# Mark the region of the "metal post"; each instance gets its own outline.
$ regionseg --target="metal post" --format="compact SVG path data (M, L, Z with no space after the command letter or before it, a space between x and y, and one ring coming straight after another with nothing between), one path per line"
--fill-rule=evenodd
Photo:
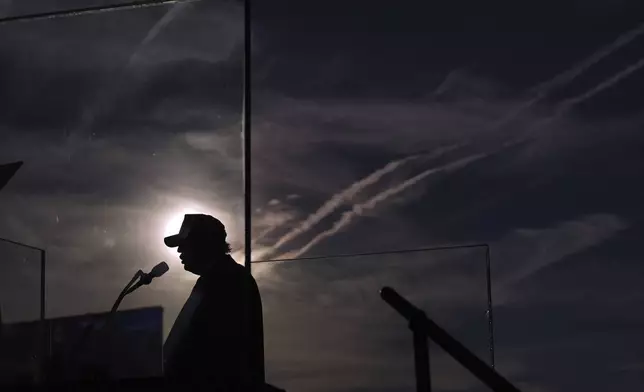
M250 133L251 129L251 0L244 0L244 48L243 71L243 118L242 122L243 154L243 177L244 199L244 244L245 266L250 273L251 269L251 260L252 220L251 215L252 211L251 204L251 137Z
M414 331L424 331L428 338L437 344L448 354L480 380L495 392L519 392L518 388L508 381L449 334L434 322L421 310L404 298L393 289L389 287L382 287L380 294L382 299L398 312L402 316L409 321Z
M44 375L46 362L47 344L47 329L45 317L45 309L46 305L45 300L46 292L46 251L45 249L29 245L16 241L4 238L0 238L0 242L8 243L28 249L35 250L40 253L40 313L39 317L40 323L40 328L39 355L38 362L39 368L38 381L44 381Z
M43 321L45 320L45 303L46 269L46 251L45 249L29 245L16 241L4 238L0 238L0 242L4 242L28 249L35 250L40 253L40 315L40 320Z
M413 333L415 374L416 378L416 392L431 392L430 364L429 357L429 342L425 331L415 326L413 320L410 326Z
M40 274L40 319L42 323L45 319L46 297L46 252L43 248L40 251L40 265L41 269Z
M487 309L489 337L489 345L490 363L492 368L495 368L494 336L493 313L492 293L491 284L491 267L490 248L488 245L486 248L486 271L487 289L487 293L488 309Z
M41 382L46 382L47 377L46 373L48 356L49 339L45 316L46 302L46 251L42 248L40 252L40 325L41 329L40 334L41 338L40 351L40 362L39 360Z

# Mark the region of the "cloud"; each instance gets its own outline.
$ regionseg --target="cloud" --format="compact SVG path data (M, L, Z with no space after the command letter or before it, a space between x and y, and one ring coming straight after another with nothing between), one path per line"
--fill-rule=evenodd
M171 23L183 10L191 4L187 3L178 3L170 5L169 9L166 13L148 32L139 45L139 49L135 50L130 58L126 67L130 66L136 61L139 54L140 49L143 48L157 37L165 27Z
M539 158L525 156L524 152L535 146L531 142L514 149L506 149L491 159L476 159L499 149L508 141L503 136L493 132L489 135L488 144L474 149L472 156L459 151L424 169L430 171L471 156L473 161L441 177L443 181L429 181L424 188L422 203L416 203L409 216L399 211L405 209L404 203L400 203L397 209L382 210L365 220L366 207L376 207L368 200L375 198L377 206L411 188L415 178L406 175L391 182L380 183L370 189L365 198L356 204L359 208L335 210L334 215L341 215L331 227L321 227L322 233L308 232L313 238L328 239L351 223L356 225L350 230L346 230L343 236L325 244L324 254L334 253L341 249L363 246L364 238L370 238L370 243L385 247L379 238L393 236L389 231L395 231L384 222L404 220L425 220L422 225L425 241L433 241L453 235L446 223L451 216L466 208L486 208L487 213L481 218L476 214L458 223L460 227L475 226L469 235L478 238L492 238L499 233L503 234L493 242L493 275L495 279L507 279L509 289L505 293L494 292L498 307L513 303L508 297L516 301L515 306L528 306L518 294L520 287L513 288L511 282L520 285L533 281L540 272L579 252L590 249L620 235L621 231L630 226L620 215L609 213L616 205L607 202L594 205L596 198L585 192L586 186L579 184L581 172L593 172L600 176L606 174L599 167L616 174L620 171L621 164L613 160L614 154L610 153L600 161L594 159L609 147L600 136L602 125L590 125L573 116L562 117L562 122L537 135L547 140L566 140L570 142L554 148L547 148ZM362 295L359 279L345 278L346 286L332 284L343 278L326 270L309 271L314 279L290 275L278 269L272 269L269 275L276 280L279 287L292 295L291 299L295 302L289 309L296 309L300 306L316 304L313 308L328 316L325 305L332 309L345 305L352 309L369 308L360 298L368 297L369 289ZM507 358L507 362L522 364L509 372L519 381L535 389L558 390L542 379L525 377L533 360L510 351L506 345L496 353ZM320 291L326 294L314 297L300 292L301 288L293 285L293 281L303 281L315 287L314 278L325 282ZM364 110L363 114L372 113L369 122L391 109L395 106L372 104L372 110ZM454 287L466 287L468 283L447 280L443 282L453 290L446 292L446 298L455 302ZM527 123L545 116L540 111L526 111L521 119ZM308 343L308 350L318 349L311 337L301 339L291 334L295 342ZM301 313L299 317L314 324L323 324L322 320L309 313ZM486 205L486 196L498 194L502 196L500 208L497 204ZM311 385L307 374L297 373L290 382L295 383L299 376L302 385ZM403 262L399 259L396 266L382 267L386 274L395 274L397 269L402 268ZM570 187L562 190L552 183L555 178L564 182L574 180ZM337 326L346 324L346 319L328 317L324 321ZM306 155L316 145L304 137L305 142L301 143ZM576 201L564 192L575 190L586 195ZM351 274L350 259L339 270L345 277ZM431 145L431 138L418 131L418 137L412 140L426 142ZM395 233L401 237L413 236L414 226L408 226L409 232ZM518 192L525 182L535 184L524 193ZM387 130L379 129L375 137L384 140ZM345 352L360 352L359 348L343 345ZM294 352L286 350L283 355L298 358L297 349ZM527 339L534 335L534 331L522 327ZM287 142L299 147L298 135ZM291 268L302 270L307 268L303 262ZM324 361L329 362L334 354L325 352ZM435 314L452 314L456 309L452 308ZM483 124L493 115L476 118ZM441 298L438 293L424 294L431 298ZM306 330L301 324L293 324L291 328ZM330 342L333 338L320 337L320 342ZM305 182L306 178L295 177L292 181ZM347 116L357 120L359 111ZM545 207L549 200L554 200L552 208ZM333 125L345 124L346 117ZM296 257L298 248L287 256ZM344 137L351 140L348 135L337 135L338 139ZM363 217L363 225L359 224L357 217ZM282 334L287 330L287 326L281 325ZM395 142L388 146L395 150L397 146ZM353 332L352 328L344 327L342 331L349 331ZM378 369L374 367L371 374L378 374ZM411 165L410 169L418 170L418 165ZM563 209L575 203L576 208ZM523 230L513 231L517 227L529 228ZM443 106L434 103L435 110ZM488 109L493 113L494 102ZM277 360L288 362L288 357ZM325 333L315 330L318 336ZM466 139L466 131L460 136ZM331 271L334 265L326 265ZM418 276L427 276L417 271ZM311 363L319 368L320 363ZM634 157L629 151L626 156ZM499 323L505 323L502 316ZM314 166L318 171L322 166ZM401 200L409 202L409 197ZM466 198L460 194L471 195ZM338 380L344 380L340 374ZM500 370L505 374L505 367ZM474 113L485 113L481 110Z
M190 89L185 85L193 83L185 72L185 62L192 63L194 68L208 68L208 72L200 72L199 81L208 85L209 90L220 89L232 81L236 87L241 86L239 56L233 52L240 46L242 34L240 5L234 2L199 2L193 4L168 7L153 7L130 12L121 12L45 22L24 23L2 26L4 30L10 31L0 43L3 52L13 60L2 65L3 100L10 116L3 116L2 122L11 126L33 131L60 129L60 133L89 135L94 131L104 131L106 126L113 132L120 121L138 119L163 103L168 104L168 98L175 98L171 108L176 108L179 103L173 93L180 88L182 103L197 95L205 96L193 85ZM230 100L220 99L218 107L229 104ZM33 107L39 108L38 115L33 115ZM221 93L209 97L222 97ZM167 78L169 72L177 73ZM158 128L168 125L159 123ZM234 66L234 71L227 70Z
M369 199L365 203L354 204L351 210L342 214L342 218L334 223L332 228L319 234L298 250L292 251L278 258L290 257L295 259L305 253L322 240L331 236L337 233L351 223L353 219L374 208L379 204L413 186L428 176L454 170L486 157L488 154L477 154L456 161L446 165L433 168L426 170L394 187L382 191Z
M260 256L289 231L305 227L279 251L312 249L316 242L325 253L392 248L484 239L493 242L494 275L524 287L573 256L620 236L642 197L632 178L639 178L637 129L625 137L624 127L636 128L637 122L625 115L618 121L591 124L579 113L564 112L559 121L526 144L503 148L531 124L557 112L558 99L528 105L502 133L491 126L525 102L526 93L501 77L486 77L480 67L455 64L484 53L489 67L503 71L507 61L496 58L489 35L457 39L444 51L423 33L403 34L384 48L377 31L366 35L376 45L348 53L339 45L313 45L318 35L292 34L284 45L290 54L273 65L289 77L281 79L267 71L257 83L253 129L253 201L263 210L253 216L254 254ZM26 241L46 244L51 251L50 310L55 314L110 308L110 292L117 292L135 270L160 259L175 260L158 242L169 214L179 206L196 202L232 219L229 235L235 246L241 245L241 152L239 140L240 85L239 8L231 7L231 14L204 12L204 1L184 11L140 51L135 65L125 73L121 68L165 13L167 9L123 16L117 22L89 26L85 20L33 29L24 27L3 36L0 45L12 62L1 65L5 107L0 155L26 160L26 166L2 195L0 230ZM413 258L318 264L257 265L253 267L265 290L270 353L277 356L273 369L308 391L313 379L320 389L349 383L412 387L408 333L403 322L377 299L376 290L383 284L397 285L468 342L487 342L480 257L431 255ZM130 299L127 306L169 303L167 325L193 283L175 266L159 285ZM98 90L115 81L120 74L119 92L85 133L70 133L79 120L79 109L93 103ZM437 98L427 95L449 69L456 69ZM429 159L405 157L454 145L460 146ZM334 71L327 75L327 62L311 63L333 51ZM288 45L304 36L310 51L299 52ZM271 34L258 34L258 42L271 50ZM481 52L464 54L459 47L480 45ZM534 63L522 83L540 76ZM355 45L356 35L350 32L337 38ZM395 23L388 8L379 23ZM529 368L524 357L515 357L519 370ZM318 374L297 366L300 359ZM389 65L373 60L397 58ZM532 50L529 44L513 35L513 39ZM259 31L267 25L258 17ZM280 205L265 205L275 198Z
M557 105L557 115L560 115L573 106L585 101L591 98L605 90L612 87L641 69L644 65L644 59L641 59L634 63L630 64L625 68L620 71L609 78L603 81L588 91L578 96L567 99ZM641 29L644 31L644 24Z
M597 245L617 235L621 231L628 227L628 223L619 217L611 214L592 214L573 220L561 222L551 227L529 229L531 228L516 229L510 234L492 245L495 282L495 300L500 304L512 300L515 296L513 287L526 279L552 265L563 260L567 257Z
M609 44L603 47L572 67L558 75L554 78L531 89L530 93L535 95L535 99L530 101L530 105L536 101L543 98L552 91L566 84L568 84L588 70L588 69L607 57L612 55L618 50L627 45L644 33L644 24L640 24L633 29L628 31Z
M480 154L465 158L465 165L506 149L526 140L528 136L534 136L535 132L543 129L545 125L561 117L575 106L593 97L604 90L613 86L640 69L644 64L644 60L640 60L600 83L588 91L578 96L564 100L556 105L556 109L554 115L532 125L526 130L518 133L517 137L504 142L499 148L484 154ZM377 195L365 204L354 205L353 211L344 213L341 219L335 223L332 228L319 234L298 250L287 253L278 258L296 258L309 250L320 241L333 235L349 224L354 216L362 214L363 205L368 207L365 209L371 209L376 204L414 185L429 175L435 173L438 169L432 168L404 182L397 186L386 190ZM565 78L555 78L549 87L541 89L542 96L550 88L577 76L581 72L577 70L569 75L564 73ZM326 204L318 210L324 213L323 217L334 211L337 206L333 203L338 196L336 195L328 202L331 208L326 209ZM399 161L395 161L371 175L378 179L381 174L380 171L388 169L390 171L397 169ZM301 234L311 228L303 224L303 229L287 234L286 239L290 240L294 237ZM445 166L449 168L453 165L461 167L460 160ZM280 239L275 246L277 248L286 242ZM520 109L523 110L531 105L521 105ZM318 218L315 213L312 218ZM515 111L514 115L520 112ZM493 126L490 130L496 129ZM319 219L313 222L320 222ZM369 180L371 176L365 178Z
M528 90L528 94L530 97L519 103L516 108L509 111L501 118L493 123L490 127L494 129L507 124L516 119L523 113L545 99L546 97L565 85L569 84L582 75L590 68L630 43L644 33L644 23L621 35L615 40L609 44L604 46L584 59L565 71L558 74L554 77ZM558 113L555 117L561 115L571 107L590 98L608 87L618 82L636 69L630 70L631 66L626 70L621 72L615 77L610 79L607 86L604 86L605 82L596 87L587 93L575 98L567 100L563 103L558 104Z
M533 97L521 103L508 114L486 126L486 133L497 130L500 126L515 118L548 95L551 91L565 84L569 83L593 65L638 37L644 30L643 25L638 27L619 37L612 43L604 47L570 69L556 76L547 82L543 83L532 90ZM529 127L523 136L519 136L518 142L544 125L560 117L574 106L592 97L606 88L610 87L637 70L640 64L636 63L606 81L601 83L589 91L577 97L566 100L557 105L557 110L554 116ZM282 246L286 242L291 240L301 235L312 227L306 220L302 226L288 233L276 241L275 248ZM329 199L330 209L328 204L323 205L318 211L323 213L320 218L315 214L310 216L313 224L317 224L320 220L333 212L339 206L333 204L338 195ZM453 80L457 76L457 72L451 72L442 84L435 90L439 95L454 89ZM338 232L335 227L317 237L302 248L307 250L321 238L325 238L332 233ZM510 146L518 140L509 140L502 148ZM469 87L473 84L472 80L465 79L464 84ZM393 167L392 171L397 168L397 162L392 162ZM472 99L472 94L468 92L466 99ZM289 255L299 255L302 253L297 251ZM345 227L341 223L338 227ZM460 75L459 80L464 79ZM376 175L380 172L376 171Z
M395 170L400 166L418 157L415 155L387 163L388 164L365 177L355 182L348 187L335 194L313 213L311 214L297 226L281 237L272 245L273 252L285 244L303 234L312 228L323 219L333 213L340 206L350 201L359 193L368 187L378 182L385 175Z
M215 153L222 157L227 158L227 161L239 166L240 161L238 151L240 147L238 135L238 129L235 127L228 127L225 129L214 129L206 131L186 131L183 135L187 144L194 149L208 153Z

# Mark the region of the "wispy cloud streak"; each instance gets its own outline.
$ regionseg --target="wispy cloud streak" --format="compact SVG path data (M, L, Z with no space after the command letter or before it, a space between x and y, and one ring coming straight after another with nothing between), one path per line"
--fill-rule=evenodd
M595 64L631 42L644 33L644 24L642 24L622 35L610 44L603 47L573 67L559 74L550 80L539 85L530 91L533 97L521 103L518 107L490 125L488 131L494 130L506 124L543 99L554 90L574 80ZM414 156L391 162L337 194L334 195L317 210L298 226L280 238L265 255L269 255L288 242L303 234L333 212L345 202L370 185L374 184L385 175L396 170L408 161L417 158ZM511 140L503 144L499 149L504 149L526 140L533 131L542 127L565 113L574 106L592 97L617 83L639 69L644 65L644 59L620 72L582 95L561 102L557 107L555 116L542 121L531 127L519 138ZM288 253L289 257L297 257L322 240L336 233L344 227L353 219L353 215L346 219L346 212L333 228L318 235L298 251ZM415 184L436 170L442 171L441 168L428 170L402 183L398 186L388 189L378 194L371 199L380 202L379 198L391 191L395 191L399 186L403 186L403 190ZM438 89L444 88L445 81ZM497 153L498 149L489 154Z
M576 105L593 97L605 90L612 87L640 69L644 66L644 58L643 58L607 79L588 91L578 96L563 101L558 107L557 113L564 112L573 106Z
M354 205L351 210L343 213L341 218L329 229L319 234L299 249L278 257L281 258L297 258L309 250L314 246L323 240L332 236L350 224L354 218L361 216L367 211L373 209L381 203L415 185L424 179L432 175L458 169L491 155L491 153L481 153L472 155L442 166L426 170L393 187L387 189L370 198L366 202Z
M624 46L630 43L644 33L644 23L627 32L619 37L611 43L601 48L593 54L569 69L559 74L553 78L533 88L529 92L533 97L523 102L516 108L494 123L490 128L495 129L511 121L526 110L530 108L542 100L556 89L571 82L584 73L588 69Z
M530 127L528 129L525 133L524 138L531 136L534 132L555 121L565 114L575 106L592 98L604 91L614 86L636 72L644 67L644 58L643 58L627 67L583 93L563 101L556 106L554 114Z
M424 156L430 158L439 156L457 147L457 145L441 148L426 154L416 154L390 162L381 168L373 172L367 176L355 182L341 191L335 194L320 207L297 226L278 239L265 255L269 255L275 252L282 246L308 231L325 218L330 215L346 202L351 200L357 195L368 187L375 184L386 175L391 173L407 163Z
M102 90L99 90L98 95L94 101L83 110L79 124L70 132L67 142L71 145L70 158L75 149L74 142L83 137L94 124L101 111L107 110L112 104L116 100L116 96L119 89L119 84L115 83L104 87ZM137 62L143 49L159 36L163 29L167 27L178 15L191 4L187 2L176 3L165 13L163 17L156 22L150 29L146 35L136 47L130 56L126 64L122 67L120 72L123 73L133 67Z
M294 258L299 257L321 241L334 235L352 222L354 218L362 215L365 210L373 209L376 205L401 192L415 185L430 175L455 170L516 145L527 140L532 133L558 118L577 105L595 96L601 92L613 86L643 67L644 67L644 59L631 65L584 93L564 101L559 104L554 115L530 128L520 137L503 143L501 147L489 152L472 155L458 160L446 165L429 169L395 186L380 192L364 203L354 205L351 211L345 212L339 220L329 229L319 234L298 250L286 253L278 258Z

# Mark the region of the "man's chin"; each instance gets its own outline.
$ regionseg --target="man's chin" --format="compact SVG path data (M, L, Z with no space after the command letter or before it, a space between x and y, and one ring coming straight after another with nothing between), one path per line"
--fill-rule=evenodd
M201 274L201 272L199 270L199 268L195 268L193 265L192 267L184 264L184 270L193 274L200 276Z

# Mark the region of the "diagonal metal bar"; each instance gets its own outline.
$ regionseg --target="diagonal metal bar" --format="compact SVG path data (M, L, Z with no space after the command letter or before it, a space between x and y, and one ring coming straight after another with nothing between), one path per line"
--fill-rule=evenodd
M407 320L414 325L415 331L423 331L433 341L437 344L459 363L495 392L519 392L519 389L481 360L457 340L426 316L424 312L412 304L390 287L384 287L380 293L382 299L386 302Z
M202 0L142 0L136 1L99 6L86 7L46 12L11 16L0 18L0 25L22 22L73 17L99 13L110 12L134 9L157 6L167 5L179 3L187 3L200 1Z

